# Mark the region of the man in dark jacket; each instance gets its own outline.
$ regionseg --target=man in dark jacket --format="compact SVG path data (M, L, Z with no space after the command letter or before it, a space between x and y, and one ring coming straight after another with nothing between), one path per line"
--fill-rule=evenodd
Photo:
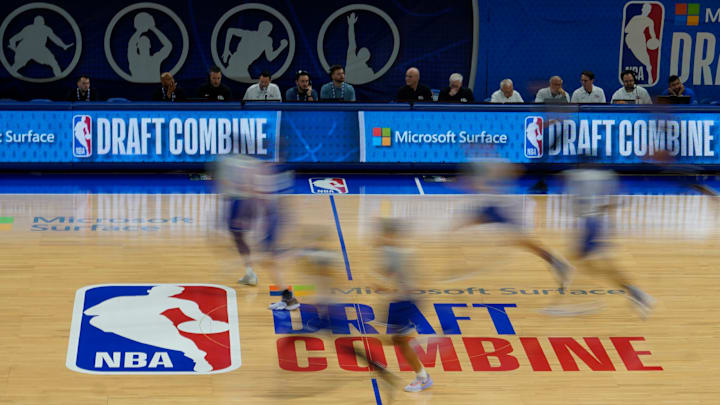
M96 101L102 101L98 96L96 89L90 87L90 77L87 75L81 75L78 79L76 88L69 91L66 96L65 100L71 102Z
M222 77L221 70L216 66L212 66L208 73L208 82L197 90L197 97L205 99L209 101L230 101L232 98L232 93L230 88L221 83Z
M453 73L449 79L449 86L441 90L438 99L439 102L454 103L470 103L474 102L474 96L471 89L462 87L463 81L463 76L458 73Z

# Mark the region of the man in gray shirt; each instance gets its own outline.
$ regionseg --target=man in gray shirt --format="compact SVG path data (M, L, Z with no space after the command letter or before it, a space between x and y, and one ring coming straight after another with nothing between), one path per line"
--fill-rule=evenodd
M621 79L624 85L614 93L611 99L612 104L652 104L652 101L647 90L636 85L636 76L634 71L630 70L626 70L621 73Z
M263 70L257 83L252 85L247 89L243 98L243 101L282 101L279 87L271 82L271 77L269 72Z
M552 76L549 81L549 87L540 89L536 94L535 103L570 103L570 98L567 92L562 88L563 82L562 78L558 76Z

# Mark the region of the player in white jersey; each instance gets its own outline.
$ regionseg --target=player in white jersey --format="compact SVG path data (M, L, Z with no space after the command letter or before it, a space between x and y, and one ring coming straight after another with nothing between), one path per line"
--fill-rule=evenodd
M576 254L581 263L592 271L602 273L628 292L628 297L636 306L642 316L646 316L651 310L655 300L649 295L630 283L628 279L617 267L607 252L605 238L607 234L607 225L605 221L605 215L609 209L615 207L611 200L611 196L617 192L618 184L617 176L613 171L587 165L580 168L568 170L565 173L568 194L573 197L573 207L579 222L579 236Z
M571 280L573 270L566 260L557 255L552 253L538 241L521 231L519 224L512 212L513 208L507 199L502 199L496 196L505 192L514 182L519 171L515 166L505 160L495 159L484 159L470 164L464 178L467 185L475 192L485 196L487 202L476 207L472 216L469 220L456 227L459 228L471 225L495 223L505 225L512 233L510 244L527 250L539 257L549 264L553 274L563 288L567 287Z
M415 327L412 317L417 310L417 304L411 293L414 288L413 277L410 264L412 251L402 245L401 239L402 233L401 224L398 219L385 218L380 220L380 234L376 243L381 262L382 274L393 287L394 296L388 296L395 307L393 318L388 326L388 333L392 334L391 338L394 345L398 347L416 374L415 379L403 388L406 392L420 392L432 386L434 382L421 363L417 354L410 345ZM388 290L388 285L376 286L377 290Z
M270 265L271 277L277 286L286 286L281 273L275 264L274 257L277 253L276 239L281 220L280 202L276 194L292 184L292 174L287 172L278 172L270 164L245 155L230 155L219 160L216 177L221 193L227 197L229 205L228 226L233 236L236 247L244 261L246 273L238 282L253 286L257 285L258 280L253 268L251 251L247 238L249 232L259 227L261 238L261 245L273 258ZM298 309L299 303L287 287L282 294L282 301L271 305L271 309Z
M369 321L386 327L391 340L385 343L397 346L416 373L416 378L403 388L409 392L419 392L432 386L433 382L410 344L415 327L412 318L417 312L417 304L410 293L414 289L410 264L412 251L401 244L401 224L395 219L381 219L380 224L380 233L375 243L375 249L380 260L381 282L371 284L376 291L382 291L388 299L388 305L393 304L393 315L388 325L377 321ZM331 248L330 234L324 227L314 226L303 229L303 241L307 247L295 251L301 271L312 279L316 287L317 295L309 301L317 310L317 316L304 325L305 330L315 333L324 332L332 333L333 317L342 322L346 322L345 314L338 315L333 308L336 303L330 291L335 287L340 287L341 282L338 277L341 260L335 247ZM357 356L366 360L375 370L379 371L382 378L393 386L398 386L400 378L386 369L387 365L376 362L368 351L355 348L355 352ZM339 309L344 312L344 305L340 303Z

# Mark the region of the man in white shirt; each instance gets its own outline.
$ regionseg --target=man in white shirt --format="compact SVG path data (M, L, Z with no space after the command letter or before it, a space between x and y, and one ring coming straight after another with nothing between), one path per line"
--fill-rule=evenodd
M652 102L648 92L643 88L635 85L635 72L631 70L624 70L621 75L623 86L614 93L611 100L613 104L652 104Z
M590 71L583 71L581 75L581 80L582 86L573 92L571 100L572 103L606 103L606 98L603 89L594 85L594 73Z
M569 103L570 98L566 91L562 88L563 82L562 78L558 76L552 76L549 81L549 87L540 89L536 94L535 103Z
M247 89L243 98L244 101L282 101L279 87L271 82L271 77L269 72L263 70L257 83L252 85Z
M523 103L524 101L520 94L514 90L512 79L506 78L500 82L500 89L496 91L492 94L490 102L493 103Z

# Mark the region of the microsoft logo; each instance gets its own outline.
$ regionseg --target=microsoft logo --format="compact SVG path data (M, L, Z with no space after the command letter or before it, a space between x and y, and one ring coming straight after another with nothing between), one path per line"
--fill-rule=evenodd
M385 128L373 127L373 146L391 146L392 143L391 138L391 128Z
M287 288L293 292L293 296L300 297L307 296L315 294L315 285L291 285ZM269 285L269 292L270 296L282 296L282 292L284 288L274 285Z
M675 8L675 25L697 26L699 25L700 3L676 3Z
M12 230L12 228L14 221L14 217L4 217L0 216L0 231L8 231Z

